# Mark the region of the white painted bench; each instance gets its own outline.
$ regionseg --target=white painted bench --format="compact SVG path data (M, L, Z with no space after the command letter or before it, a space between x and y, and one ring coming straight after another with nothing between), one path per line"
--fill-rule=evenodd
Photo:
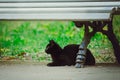
M42 20L70 20L74 21L93 20L106 20L110 19L110 15L112 11L113 8L116 8L118 11L117 7L120 7L120 0L0 0L0 19L20 19L25 20L29 19Z
M62 20L75 21L76 26L81 27L79 26L85 25L85 36L82 43L81 44L80 49L78 52L78 54L76 60L76 67L83 67L84 61L84 59L82 59L86 53L86 48L89 43L90 39L92 36L93 35L98 31L100 31L104 34L106 34L111 41L112 43L114 43L116 43L115 45L113 44L113 49L117 45L117 41L118 40L115 40L112 42L111 37L108 36L110 35L114 36L111 32L112 32L112 19L114 15L119 15L120 13L120 0L0 0L0 20ZM115 56L116 56L119 63L120 63L120 54L117 53L120 52L119 48L117 48L117 51L115 48ZM90 33L88 35L88 26L93 26L93 32L94 34ZM101 29L106 25L108 25L108 32L110 32L110 33L107 33L103 30ZM114 38L116 39L117 38L113 37ZM91 22L92 21L94 22ZM106 22L107 21L109 22ZM89 40L86 40L87 39Z

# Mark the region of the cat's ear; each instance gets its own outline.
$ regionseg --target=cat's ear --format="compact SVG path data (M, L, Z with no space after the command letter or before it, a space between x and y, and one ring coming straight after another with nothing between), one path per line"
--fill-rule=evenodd
M55 43L54 40L50 40L49 43L54 44Z

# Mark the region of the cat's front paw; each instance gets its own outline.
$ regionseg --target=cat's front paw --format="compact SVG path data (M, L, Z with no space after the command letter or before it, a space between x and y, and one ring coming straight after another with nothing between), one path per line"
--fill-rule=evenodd
M58 64L54 63L48 63L47 66L58 66Z
M53 66L53 63L48 63L47 66Z

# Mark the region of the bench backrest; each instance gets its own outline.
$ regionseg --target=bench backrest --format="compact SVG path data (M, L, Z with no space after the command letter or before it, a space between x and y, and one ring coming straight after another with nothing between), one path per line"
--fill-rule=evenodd
M17 19L28 20L32 19L39 20L66 20L79 21L97 20L106 20L110 19L110 16L113 8L115 8L118 12L120 11L119 6L120 8L120 0L0 0L0 19L12 19L19 20Z

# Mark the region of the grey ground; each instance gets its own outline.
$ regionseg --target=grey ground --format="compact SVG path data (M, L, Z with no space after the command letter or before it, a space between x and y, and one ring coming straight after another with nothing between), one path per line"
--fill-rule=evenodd
M30 62L22 62L6 61L8 62L4 61L0 61L0 80L120 80L120 65L114 64L98 64L95 66L87 66L84 68L76 68L73 66L56 67L48 67L47 68L46 63Z

